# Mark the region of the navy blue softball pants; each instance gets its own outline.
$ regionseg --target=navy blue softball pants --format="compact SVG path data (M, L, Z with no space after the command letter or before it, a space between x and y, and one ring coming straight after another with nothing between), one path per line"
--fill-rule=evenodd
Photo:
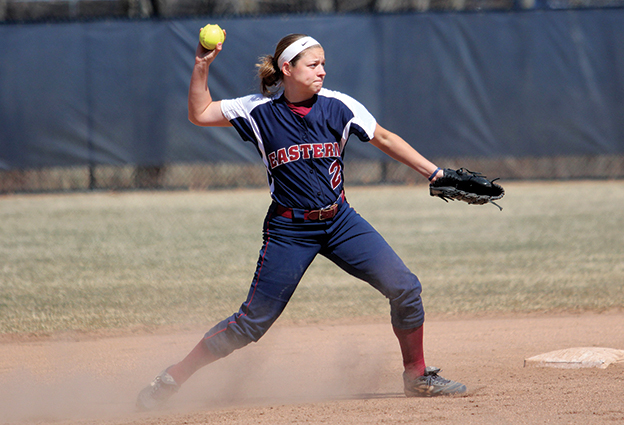
M275 214L276 203L270 208L265 219L263 231L263 245L260 251L257 266L247 298L238 312L214 326L204 337L205 344L215 356L224 357L233 351L261 338L282 313L307 269L317 255L321 254L352 275L369 283L389 300L392 325L402 329L418 328L424 321L424 312L421 300L421 285L418 279L408 268L378 232L341 197L338 214L332 219L324 221L295 220Z

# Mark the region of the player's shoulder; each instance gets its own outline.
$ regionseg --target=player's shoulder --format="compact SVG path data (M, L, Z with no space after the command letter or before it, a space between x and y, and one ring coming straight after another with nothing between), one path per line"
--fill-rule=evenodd
M272 98L264 96L261 94L257 93L231 99L225 99L221 101L221 108L226 118L230 119L243 114L247 114L254 110L257 107L270 102Z
M227 102L237 105L244 106L248 108L253 109L254 107L271 101L273 99L270 97L266 97L259 93L255 93L257 94L252 94L232 99L227 100Z
M345 103L354 102L358 102L354 98L344 93L338 91L325 88L322 88L318 95L319 97L329 99L333 99Z
M344 93L330 89L322 88L319 93L319 97L325 98L329 101L338 102L343 105L347 108L351 110L355 115L371 115L364 105L354 98Z

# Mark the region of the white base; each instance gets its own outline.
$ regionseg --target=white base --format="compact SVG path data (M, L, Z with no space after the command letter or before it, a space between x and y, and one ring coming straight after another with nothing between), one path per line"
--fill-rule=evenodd
M524 367L543 367L566 368L599 368L603 369L607 368L610 364L624 361L624 350L619 350L610 348L594 347L579 347L575 348L570 348L537 355L524 360Z

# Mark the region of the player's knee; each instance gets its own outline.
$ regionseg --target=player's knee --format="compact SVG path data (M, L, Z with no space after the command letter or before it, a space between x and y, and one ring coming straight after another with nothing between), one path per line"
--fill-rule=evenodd
M421 297L422 288L418 279L415 277L409 285L405 285L396 291L393 298L390 299L392 321L393 325L402 328L411 328L421 326L424 320L424 310Z
M411 303L420 299L422 290L422 286L417 276L410 272L401 275L389 285L389 299L391 304L402 305L400 304Z

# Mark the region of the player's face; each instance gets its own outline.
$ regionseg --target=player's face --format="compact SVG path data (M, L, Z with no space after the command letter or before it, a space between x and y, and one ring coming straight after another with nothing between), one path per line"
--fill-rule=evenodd
M325 61L324 50L319 46L304 51L301 57L294 66L288 67L288 83L291 88L301 95L311 97L319 92L323 85L324 79L326 74L325 69Z

